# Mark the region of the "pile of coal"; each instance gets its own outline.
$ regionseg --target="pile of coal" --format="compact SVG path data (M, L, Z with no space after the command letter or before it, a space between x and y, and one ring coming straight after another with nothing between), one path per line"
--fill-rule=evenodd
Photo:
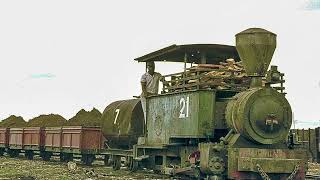
M29 120L27 124L30 127L52 127L63 126L66 122L67 120L65 118L60 115L56 114L50 114L48 115L41 115L32 119Z
M6 127L10 128L19 127L25 127L27 123L21 116L10 115L12 116L9 116L9 117L5 119L0 122L0 127Z
M73 117L65 123L65 126L101 126L101 117L102 115L100 111L95 108L94 108L90 111L86 111L83 109L82 109Z

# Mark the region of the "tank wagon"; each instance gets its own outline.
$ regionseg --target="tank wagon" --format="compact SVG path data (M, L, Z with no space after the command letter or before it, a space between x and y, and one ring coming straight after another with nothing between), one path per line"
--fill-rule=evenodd
M129 100L125 100L117 101L112 103L107 106L102 114L101 121L101 126L103 134L107 138L105 143L107 147L111 148L126 149L132 149L133 145L137 143L138 137L143 135L143 131L144 117L140 100L138 99L131 99Z
M135 59L139 62L157 61L176 62L185 62L184 72L164 76L163 83L164 87L161 94L147 98L147 112L144 137L140 137L137 144L133 146L133 161L142 166L167 174L191 174L198 178L208 177L212 179L304 179L307 167L306 162L307 154L305 149L293 146L288 146L287 138L292 122L292 113L290 105L285 97L283 74L278 71L276 66L273 66L267 71L276 47L276 34L260 28L251 28L236 34L236 47L223 45L209 44L175 45L159 50ZM232 57L236 63L241 60L246 73L246 77L238 78L232 75L223 79L228 79L227 88L214 86L215 81L208 83L202 83L203 71L186 67L188 63L208 66L213 65L219 65L222 61Z

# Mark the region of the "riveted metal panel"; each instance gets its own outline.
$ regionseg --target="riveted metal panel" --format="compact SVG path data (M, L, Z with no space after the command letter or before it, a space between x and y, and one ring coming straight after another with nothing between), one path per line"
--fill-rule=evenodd
M274 149L252 148L230 148L228 151L228 174L229 178L235 178L242 172L248 173L253 172L258 172L257 165L258 165L267 173L285 173L290 174L294 170L296 165L299 165L299 170L304 172L306 168L306 164L303 162L306 162L306 151L303 149L293 149L295 150L287 149Z
M215 91L203 90L201 91L195 91L183 92L175 94L163 95L152 97L147 99L147 123L148 131L147 144L169 144L170 138L202 138L212 136L213 132L214 111L215 99Z

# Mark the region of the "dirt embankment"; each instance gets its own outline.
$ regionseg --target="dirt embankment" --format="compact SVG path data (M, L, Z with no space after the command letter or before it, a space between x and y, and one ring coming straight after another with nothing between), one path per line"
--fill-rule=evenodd
M20 116L10 115L12 116L7 117L9 118L3 119L0 123L0 127L5 127L12 128L19 127L23 127L27 126L27 122Z
M67 120L63 117L61 115L55 114L41 115L32 119L31 119L27 122L20 116L11 115L11 116L5 119L0 122L0 127L6 127L10 128L15 127L49 127L70 126L101 126L101 117L102 115L100 111L95 108L94 107L91 111L87 111L83 109L80 110L75 116L68 120Z
M64 125L67 126L101 126L101 117L102 115L100 111L95 108L94 108L90 111L86 111L83 109L82 109L73 117L67 121Z
M68 121L65 118L60 115L56 114L51 114L47 115L41 115L32 119L29 120L27 124L30 127L55 127L62 126Z

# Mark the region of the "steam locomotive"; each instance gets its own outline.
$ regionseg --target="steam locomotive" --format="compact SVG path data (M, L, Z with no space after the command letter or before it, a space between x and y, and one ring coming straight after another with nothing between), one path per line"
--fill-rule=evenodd
M305 149L296 146L287 139L292 122L292 110L285 96L283 84L284 83L283 74L278 71L276 66L273 66L267 71L276 47L276 34L260 28L251 28L236 34L236 47L224 45L208 44L173 45L135 59L139 62L159 61L168 62L182 62L186 64L183 72L164 76L163 89L160 95L147 97L146 124L144 121L139 100L118 101L107 107L102 115L103 123L102 128L107 137L109 143L116 148L132 148L133 154L130 164L131 169L142 166L167 174L190 174L195 178L225 179L304 179L307 168L307 154ZM232 74L228 77L223 77L229 88L219 88L211 83L201 81L210 70L187 68L187 64L195 64L208 66L221 64L222 60L231 58L238 62L241 60L247 76L239 78ZM215 80L220 78L216 75Z
M134 59L139 62L161 61L166 62L179 62L184 63L184 71L164 76L162 94L146 97L146 117L144 117L140 100L134 99L113 102L105 108L101 120L101 128L67 127L26 129L4 129L0 131L0 155L7 152L13 157L17 156L21 151L25 151L27 157L31 160L35 151L39 151L44 160L49 160L52 155L59 153L61 161L72 160L73 154L81 154L83 162L90 165L98 154L104 156L106 164L111 164L114 170L120 169L123 164L132 172L142 167L151 169L155 172L173 175L183 174L198 179L304 179L307 169L307 150L295 144L289 133L292 122L292 111L290 105L285 97L284 86L284 74L278 71L277 66L273 66L268 70L276 45L276 34L260 28L251 28L236 34L236 46L213 44L201 44L173 45ZM229 64L223 65L225 59L231 59ZM32 137L37 137L34 142ZM17 142L19 146L12 143Z

